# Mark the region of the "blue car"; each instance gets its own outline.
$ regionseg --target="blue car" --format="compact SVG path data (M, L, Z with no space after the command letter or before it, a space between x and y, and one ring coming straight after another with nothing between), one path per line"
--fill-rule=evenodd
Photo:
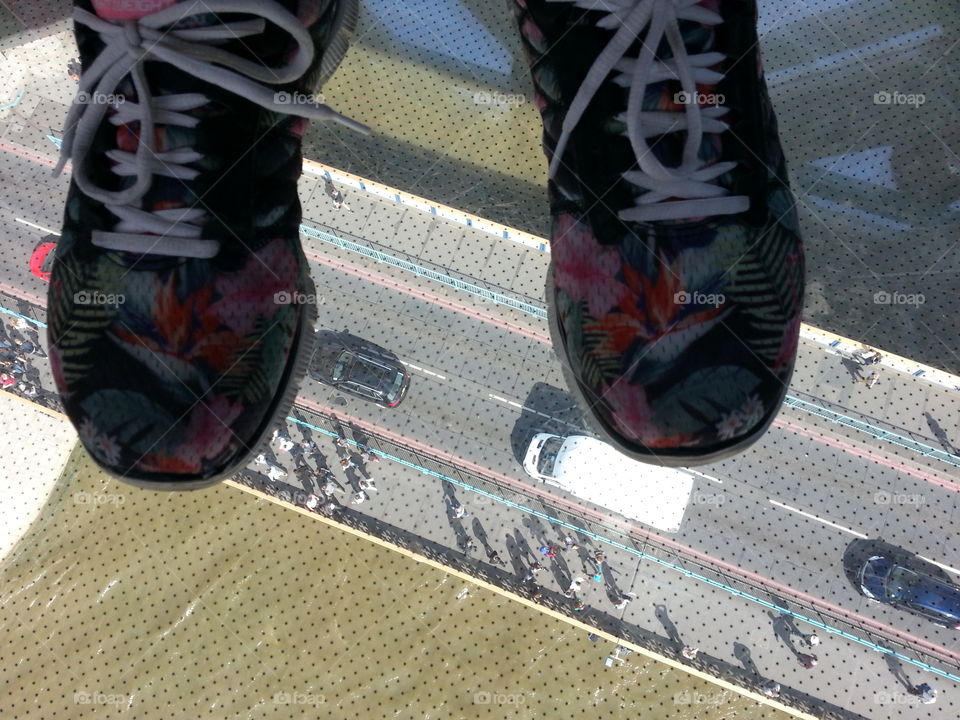
M868 558L860 573L861 590L868 598L910 611L945 627L960 629L960 588L927 575L896 564L892 559L879 555Z

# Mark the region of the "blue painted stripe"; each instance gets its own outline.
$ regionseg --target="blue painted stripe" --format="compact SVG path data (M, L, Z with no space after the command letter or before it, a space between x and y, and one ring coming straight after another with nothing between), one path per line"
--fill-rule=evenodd
M599 542L621 549L646 561L652 562L694 580L711 586L729 594L783 614L881 653L889 655L923 670L929 671L959 683L960 676L915 659L868 640L863 639L839 628L833 627L813 618L802 615L762 598L650 554L537 510L503 498L464 482L405 460L377 450L379 456L457 486L465 490L494 500L503 505L540 518L554 525L568 529ZM333 438L336 434L288 415L287 420ZM347 441L358 447L364 447L353 441Z
M21 100L23 96L25 91L21 90L17 95L15 99L10 103L0 106L0 111L9 109L15 107Z

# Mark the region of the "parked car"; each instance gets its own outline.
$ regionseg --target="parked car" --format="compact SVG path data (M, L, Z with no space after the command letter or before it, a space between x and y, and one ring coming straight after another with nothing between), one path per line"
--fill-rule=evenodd
M902 566L887 556L875 555L867 560L860 572L860 589L868 598L913 612L945 627L960 629L960 588L926 574Z
M29 268L31 273L42 280L49 282L57 245L55 234L44 238L41 242L37 244L32 253L29 262Z
M410 377L405 366L391 353L370 343L359 341L349 335L320 330L317 334L317 343L307 372L313 379L384 407L395 407L402 401L409 387Z

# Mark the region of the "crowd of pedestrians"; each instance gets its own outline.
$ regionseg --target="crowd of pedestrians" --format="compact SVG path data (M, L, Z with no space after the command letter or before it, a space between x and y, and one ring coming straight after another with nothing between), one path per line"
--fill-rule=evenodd
M44 358L46 354L41 347L39 334L24 318L15 318L7 323L0 323L0 388L30 400L37 400L46 395L41 385L40 372L32 363L36 358Z
M334 445L339 461L337 465L344 475L343 481L328 467L326 458L315 441L305 431L300 442L294 441L284 425L274 431L271 442L277 449L276 457L269 457L267 453L260 453L254 460L254 466L271 480L276 481L288 475L287 469L275 458L289 456L293 464L293 474L307 493L306 508L332 516L341 512L346 505L359 505L369 500L373 493L379 492L370 468L379 462L379 457L370 449L359 446L355 448L342 436L334 437Z

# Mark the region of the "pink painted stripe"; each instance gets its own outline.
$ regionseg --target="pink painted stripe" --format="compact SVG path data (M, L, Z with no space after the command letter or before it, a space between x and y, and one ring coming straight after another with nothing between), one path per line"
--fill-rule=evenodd
M102 18L109 20L128 20L141 18L172 6L178 0L92 0L92 4L97 15Z
M859 447L853 443L811 428L806 428L795 423L777 418L773 424L779 428L792 431L799 435L809 438L825 446L832 447L882 466L939 486L953 492L960 492L960 484L943 479L937 475L863 447Z
M41 307L46 307L46 297L42 297L16 287L0 282L0 292L17 297L25 301Z
M335 259L312 252L305 251L305 255L313 261L347 275L351 275L377 285L418 298L449 310L545 344L552 344L549 333L539 333L503 320L492 315L475 310L422 290L410 287L409 285L370 271L345 264Z
M948 649L870 618L854 613L834 604L721 560L701 551L632 524L572 501L541 491L536 487L481 466L468 460L434 448L421 442L387 430L354 416L347 416L339 410L298 396L297 404L346 422L364 431L384 437L401 446L410 447L498 483L547 500L552 504L576 511L588 517L611 524L634 535L698 560L733 577L737 577L754 586L759 586L795 600L815 609L824 611L882 635L913 647L922 647L932 655L949 662L960 662L960 653Z

